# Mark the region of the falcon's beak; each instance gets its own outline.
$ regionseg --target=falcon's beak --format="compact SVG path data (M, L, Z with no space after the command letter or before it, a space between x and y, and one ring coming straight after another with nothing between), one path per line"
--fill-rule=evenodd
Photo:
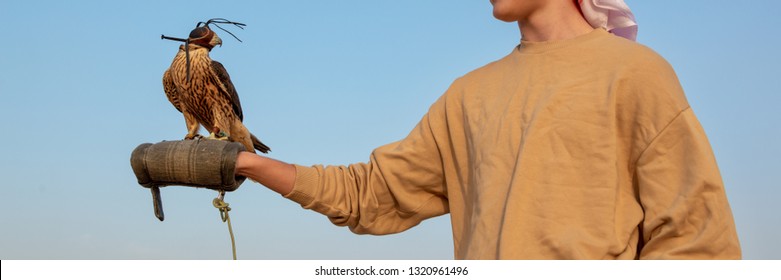
M221 38L218 37L217 34L214 34L214 35L210 42L210 45L215 46L220 45L220 46L222 45L222 41Z

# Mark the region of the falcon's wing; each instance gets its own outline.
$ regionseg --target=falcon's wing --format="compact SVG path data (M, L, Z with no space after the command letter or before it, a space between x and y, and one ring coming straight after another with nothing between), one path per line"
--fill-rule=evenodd
M243 121L243 114L238 94L233 84L230 79L229 75L226 70L222 64L216 61L212 60L212 69L217 76L222 86L227 92L220 91L228 96L227 97L230 101L234 112L239 119L239 120Z
M163 84L165 93L168 99L175 108L180 112L182 112L181 106L179 102L179 95L177 91L177 88L170 73L171 69L166 70L163 76Z

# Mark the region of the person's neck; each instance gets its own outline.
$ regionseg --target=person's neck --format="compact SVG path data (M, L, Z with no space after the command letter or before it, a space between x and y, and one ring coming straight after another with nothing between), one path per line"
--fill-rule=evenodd
M532 42L557 41L574 38L589 33L594 29L585 19L581 14L577 7L573 5L568 6L564 8L550 5L546 7L538 10L524 19L519 20L518 23L522 38L522 40Z

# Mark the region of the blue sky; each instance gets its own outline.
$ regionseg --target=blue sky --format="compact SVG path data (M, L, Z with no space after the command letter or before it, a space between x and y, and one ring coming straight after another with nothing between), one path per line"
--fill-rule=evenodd
M272 157L299 164L346 164L366 161L372 149L404 137L455 78L509 53L520 40L516 25L493 20L489 1L325 1L3 1L0 6L5 42L0 49L0 115L5 133L0 146L0 187L4 200L0 205L0 259L230 259L230 243L227 231L211 201L215 191L170 186L161 190L167 219L162 223L154 219L149 191L137 185L129 164L130 152L140 143L182 138L186 132L182 116L166 101L160 80L179 44L159 39L160 34L184 38L197 22L218 16L248 24L245 30L230 29L245 42L239 43L223 33L224 45L212 51L212 58L221 61L229 71L241 97L247 127L273 148ZM745 259L781 259L781 218L777 201L781 198L781 110L780 31L781 2L768 0L743 2L711 1L628 1L640 24L638 41L656 50L672 64L714 148L736 220ZM388 236L362 236L332 225L324 216L304 209L259 185L247 181L237 192L227 194L240 259L449 259L454 256L448 216L431 219L406 232Z

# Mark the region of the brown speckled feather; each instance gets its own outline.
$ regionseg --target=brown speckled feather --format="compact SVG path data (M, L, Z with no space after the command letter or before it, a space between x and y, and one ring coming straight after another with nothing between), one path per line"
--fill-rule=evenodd
M176 86L170 73L170 69L165 71L163 78L164 91L169 101L179 112L182 112L178 94L176 88Z
M183 47L181 47L170 67L163 75L163 84L166 95L174 107L184 115L188 130L188 133L185 138L192 138L196 136L200 124L216 135L226 135L229 140L242 143L248 151L258 150L265 153L269 151L268 147L262 143L243 126L243 114L238 94L225 68L221 63L211 60L209 56L209 49L203 47L190 45L190 81L187 80L186 56Z
M226 95L229 101L231 101L234 112L239 119L239 120L243 121L243 114L238 94L233 84L227 71L221 63L212 59L211 63L212 69L217 77L222 87L221 93Z

